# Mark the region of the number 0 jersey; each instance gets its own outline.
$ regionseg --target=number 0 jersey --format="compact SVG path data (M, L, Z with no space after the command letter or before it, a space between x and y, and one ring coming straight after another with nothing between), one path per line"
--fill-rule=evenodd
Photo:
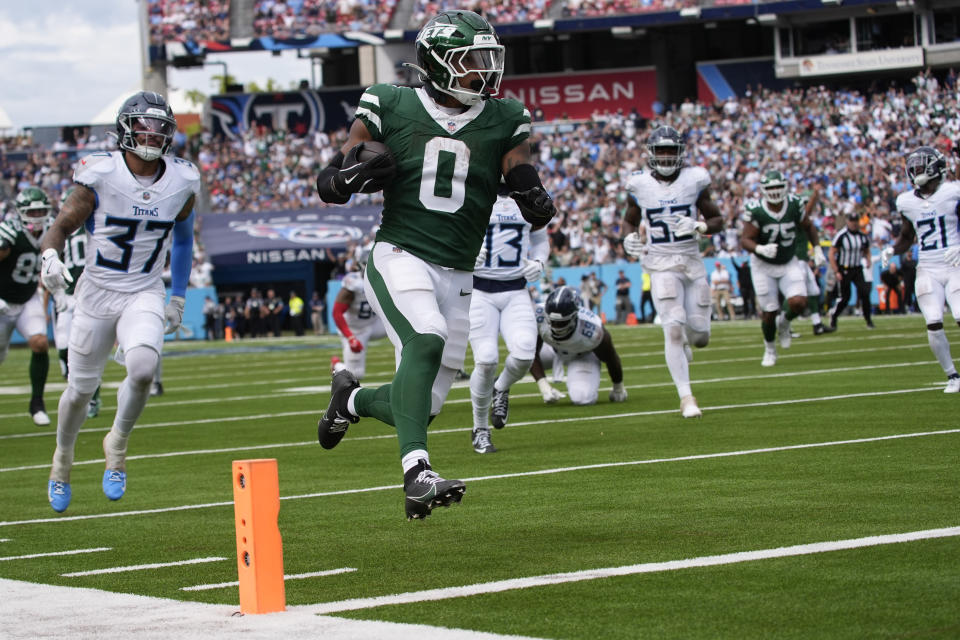
M502 157L528 137L530 133L530 113L516 100L494 99L482 101L464 112L451 115L440 109L424 90L378 84L369 87L361 97L356 117L364 123L374 139L383 142L392 150L397 162L397 172L391 184L384 191L384 211L377 240L392 243L431 263L471 272L485 234L500 178Z
M700 167L683 167L676 179L669 183L660 181L649 172L636 170L627 180L627 191L640 209L642 218L648 228L647 239L650 254L686 254L699 256L698 242L695 235L677 237L673 234L676 223L681 216L698 220L696 203L702 191L710 186L711 181L708 172Z
M573 333L565 339L559 340L553 337L549 324L546 320L544 307L543 303L535 306L535 314L539 333L544 343L551 345L561 360L567 362L585 354L593 352L603 339L604 331L601 320L595 313L588 309L580 308L578 313L577 326Z
M345 315L349 328L355 332L377 322L377 317L367 301L364 290L363 275L358 271L353 271L346 274L343 279L341 285L345 289L353 293L353 300Z
M121 152L88 154L75 166L74 181L93 190L97 198L96 208L87 221L88 245L83 278L104 289L129 292L141 291L159 283L167 251L172 243L172 233L176 218L190 197L200 190L200 173L191 162L171 156L163 156L164 171L154 184L144 187L129 170Z
M919 248L918 265L928 266L945 265L944 252L949 247L960 246L960 232L958 232L958 214L957 210L960 205L960 181L943 182L935 192L926 198L917 196L915 191L901 193L896 200L896 209L914 228Z
M789 195L784 202L783 208L778 212L770 211L765 202L757 200L749 200L745 205L744 221L752 224L760 230L756 241L758 245L773 243L778 245L776 256L772 260L755 253L757 258L765 262L776 264L786 264L795 257L802 255L805 262L807 251L807 242L806 233L802 232L803 242L803 254L798 253L798 230L805 216L804 201L795 195Z
M40 241L30 233L23 229L19 217L13 217L0 223L0 249L9 248L10 252L5 259L0 260L0 299L12 304L24 304L32 297L38 288L40 263Z

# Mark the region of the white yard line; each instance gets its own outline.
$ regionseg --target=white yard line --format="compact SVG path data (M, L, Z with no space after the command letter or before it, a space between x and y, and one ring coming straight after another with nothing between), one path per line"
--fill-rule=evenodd
M104 574L146 570L161 568L223 561L228 559L223 557L206 557L187 560L162 563L156 563L126 566L99 569L60 574L63 577L79 577Z
M703 379L691 381L694 385L709 384L749 380L760 380L772 378L786 378L844 372L931 365L933 361L918 361L914 362L829 368L815 370L775 373L768 373ZM236 421L255 420L318 414L325 407L319 406L313 410L214 418L195 420L141 424L136 426L138 430L153 428ZM216 399L201 399L194 401L170 402L170 405L229 403L243 400L266 399L289 395L297 395L311 393L325 394L329 391L327 386L305 386L263 395L245 396ZM31 431L15 434L0 435L0 440L40 437L50 437L56 434L50 431ZM671 380L662 382L634 384L626 387L638 389L675 386ZM470 402L470 398L447 399L446 404L461 404ZM91 429L81 429L79 433L109 432L109 427ZM525 394L511 394L512 398L540 397L538 392ZM533 380L529 375L521 380L519 384L532 384ZM664 411L634 415L653 415L659 413L677 412L676 408ZM454 386L468 388L469 381L462 381Z
M312 446L316 443L312 440L289 443L278 443L211 449L205 449L127 456L127 460L155 459L195 455L205 455L306 446ZM768 401L731 405L709 406L701 406L701 410L708 411L811 402L883 395L931 391L933 387L879 392L872 392L779 401ZM557 419L511 422L510 427L572 422L592 421L613 418L638 417L677 413L676 409L667 409L615 414L604 414ZM0 468L0 473L24 471L50 468L50 462L37 464ZM431 435L458 433L471 430L471 427L459 428L435 429L429 431ZM74 461L73 466L104 464L104 458ZM393 438L395 434L353 437L353 440L375 440ZM627 385L627 388L647 388L659 386L673 386L673 382L648 384ZM701 380L701 384L753 378L746 377ZM803 375L810 372L795 372L793 373L772 374L764 377L789 377ZM179 423L161 423L150 425L140 425L139 429L170 425ZM316 410L273 415L288 415L317 414ZM190 422L185 424L226 421L231 419L212 419ZM513 394L513 398L535 397L540 394ZM823 372L843 371L849 368L821 370ZM470 402L470 399L448 401L448 403ZM900 365L877 365L882 367L895 366L910 366L910 363ZM231 420L242 420L246 417L239 417ZM936 389L941 385L937 382Z
M676 462L702 460L834 446L870 443L901 439L955 434L960 432L960 428L932 431L897 434L874 437L770 447L674 457L604 463L475 477L462 479L471 482L499 479L525 477L588 470ZM55 517L0 522L0 527L14 526L28 524L51 523L93 519L121 517L218 507L233 506L232 500L223 502L207 503L144 510ZM399 489L402 485L386 485L380 486L287 496L281 496L280 500L295 500L373 492Z
M895 534L822 542L669 561L603 568L512 579L454 587L434 589L367 598L360 598L308 606L309 610L320 615L392 605L431 601L531 588L621 576L733 564L775 558L780 558L939 538L960 536L960 526Z
M51 552L13 556L0 557L0 562L17 560L30 559L45 557L53 557L92 553L105 551L109 551L113 548L107 547L93 548L69 550L56 552Z
M357 568L345 567L343 568L298 574L292 574L284 575L284 580L306 579L308 578L328 576L358 571ZM181 591L193 591L210 590L222 588L238 586L240 581L232 581L219 583L195 585L180 588Z

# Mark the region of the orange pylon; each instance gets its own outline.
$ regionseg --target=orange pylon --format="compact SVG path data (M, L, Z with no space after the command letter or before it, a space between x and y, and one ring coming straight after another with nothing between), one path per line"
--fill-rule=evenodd
M276 459L235 460L232 465L240 604L243 614L261 614L285 610L285 598L282 541L278 526L279 496L278 465Z

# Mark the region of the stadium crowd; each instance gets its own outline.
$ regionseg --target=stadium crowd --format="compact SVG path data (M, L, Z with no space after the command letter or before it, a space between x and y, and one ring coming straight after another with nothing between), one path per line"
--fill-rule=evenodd
M921 144L933 143L953 159L960 139L956 74L952 69L940 81L928 71L917 75L910 86L891 86L871 94L821 87L775 91L759 87L740 98L708 105L688 101L664 112L656 122L670 125L685 133L687 163L706 167L713 179L712 194L726 218L726 231L703 241L703 255L721 257L740 255L739 232L745 201L755 196L761 173L772 168L785 172L795 192L808 192L816 182L822 186L821 205L813 220L824 238L830 238L848 213L860 213L862 229L870 234L875 245L887 244L898 232L899 222L893 214L895 196L908 187L903 169L904 153ZM599 114L587 122L537 122L531 142L546 186L554 196L560 213L549 228L553 266L581 266L627 260L619 240L619 222L625 203L625 181L632 171L644 167L647 122L634 109L631 113ZM325 206L316 195L314 180L346 138L345 129L297 137L283 131L248 130L239 141L216 137L205 132L179 140L178 153L195 161L203 173L209 211L223 213L315 208ZM0 140L0 194L6 202L25 186L40 186L57 199L73 174L68 154L58 150L33 148L28 135ZM353 204L378 203L380 194L356 195ZM101 149L105 142L79 137L78 145Z
M357 31L380 32L387 28L396 5L396 0L258 0L254 7L254 32L257 37L271 37L275 39L290 39L312 37L331 32Z
M230 40L230 0L207 0L203 2L196 0L148 0L148 20L150 27L150 41L153 46L171 42L198 41L196 42L213 41L224 42Z

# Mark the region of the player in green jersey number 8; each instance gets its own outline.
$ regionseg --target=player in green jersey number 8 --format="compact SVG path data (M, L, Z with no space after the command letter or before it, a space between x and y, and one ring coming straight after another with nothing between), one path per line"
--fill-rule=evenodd
M350 423L369 415L397 428L408 519L426 518L433 508L459 502L466 488L462 481L441 479L431 468L426 443L427 425L439 412L457 372L465 361L473 267L484 239L502 174L525 219L538 227L547 223L556 211L530 159L530 113L516 100L495 98L503 72L503 48L491 24L473 12L456 10L437 14L421 31L416 39L417 65L425 86L416 89L385 84L372 85L362 94L347 142L317 180L318 195L327 203L345 203L361 186L393 169L380 157L344 162L354 147L369 140L385 143L397 161L395 175L383 186L384 206L381 225L365 271L364 288L368 302L383 320L388 335L400 355L394 381L375 389L361 389L354 375L345 369L334 374L330 403L317 428L321 446L332 449L339 442Z

